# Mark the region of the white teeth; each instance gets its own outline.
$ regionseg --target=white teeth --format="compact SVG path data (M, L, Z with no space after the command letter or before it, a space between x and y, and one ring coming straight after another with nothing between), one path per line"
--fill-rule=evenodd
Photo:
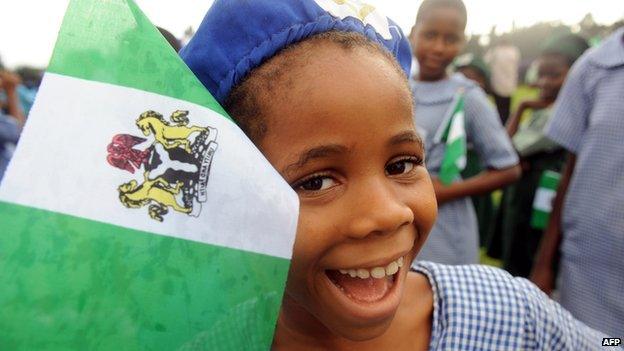
M365 279L369 278L370 276L370 274L369 270L365 269L357 269L357 274L358 278Z
M379 279L396 274L403 265L403 257L401 257L396 260L390 263L384 267L375 267L369 270L365 268L351 269L339 269L340 274L347 274L353 278L357 277L361 279L367 279L371 277L377 279Z
M391 262L385 269L385 274L388 275L392 275L399 271L399 266L397 262Z
M382 278L386 275L385 273L385 269L382 267L376 267L371 270L371 276L374 278L378 279Z

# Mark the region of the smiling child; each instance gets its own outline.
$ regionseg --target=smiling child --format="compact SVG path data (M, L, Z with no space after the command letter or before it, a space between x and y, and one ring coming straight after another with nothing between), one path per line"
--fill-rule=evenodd
M447 264L472 264L478 262L478 228L476 215L470 196L488 193L517 180L520 175L517 156L495 110L491 105L482 89L475 83L458 73L448 76L447 69L464 46L464 31L467 19L466 8L461 0L424 0L419 9L410 37L414 54L419 64L419 73L410 80L415 107L415 122L423 136L427 157L427 168L432 177L440 212L430 237L417 258ZM444 185L438 178L446 149L446 142L435 136L441 134L439 130L446 127L446 118L453 110L460 93L464 100L465 135L486 170L465 180L458 176L451 184Z
M502 271L477 266L451 267L421 262L412 273L409 267L427 237L436 217L436 198L425 164L424 147L413 125L411 96L407 81L410 62L410 48L398 27L371 7L354 1L216 0L193 39L180 55L300 197L300 210L297 237L273 346L277 350L409 350L478 348L483 349L549 349L553 344L572 350L599 347L600 335L572 319L570 315L525 280L516 280Z

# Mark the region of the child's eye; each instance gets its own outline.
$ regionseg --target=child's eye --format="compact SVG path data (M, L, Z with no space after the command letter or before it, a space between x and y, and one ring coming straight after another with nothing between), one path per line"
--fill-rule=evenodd
M459 42L460 40L460 38L458 36L454 35L449 35L445 37L446 42L449 44L455 44Z
M434 32L429 31L424 33L424 38L428 39L432 39L436 38L437 34Z
M408 173L412 171L416 167L422 165L422 160L418 158L414 157L406 157L408 158L403 158L390 163L385 167L385 171L387 175L399 175Z
M316 175L304 179L296 183L292 186L294 190L299 191L297 190L310 191L319 191L328 189L336 184L336 181L332 178L328 176L322 175Z

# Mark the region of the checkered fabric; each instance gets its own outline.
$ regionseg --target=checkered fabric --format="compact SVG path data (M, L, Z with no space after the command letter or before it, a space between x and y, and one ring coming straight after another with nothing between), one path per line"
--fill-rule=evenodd
M576 165L567 192L563 209L561 254L558 289L561 293L561 304L577 318L592 327L617 337L624 337L624 100L624 27L605 40L601 46L586 53L573 67L560 94L545 134L576 155Z
M451 266L419 261L412 266L415 271L425 274L428 278L434 294L434 307L430 346L430 350L494 350L498 351L511 350L547 350L551 351L564 350L576 351L581 350L603 350L602 341L605 335L588 327L574 318L558 304L550 299L535 286L524 278L515 278L503 270L481 265Z

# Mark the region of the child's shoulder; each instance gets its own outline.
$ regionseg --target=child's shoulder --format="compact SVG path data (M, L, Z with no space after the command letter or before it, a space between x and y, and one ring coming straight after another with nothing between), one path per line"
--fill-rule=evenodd
M468 78L461 73L458 72L453 74L449 77L449 81L450 81L455 85L459 87L461 87L467 90L480 89L478 84L472 80Z
M454 73L449 79L452 83L454 92L462 90L464 94L464 99L467 106L490 106L490 104L487 95L483 89L475 82L467 78L461 73ZM491 111L494 112L493 106Z
M483 97L485 100L485 95L481 88L474 82L470 80L460 73L454 73L446 79L434 82L424 82L411 79L410 84L417 102L427 104L436 104L451 103L459 90L464 90L467 99L478 98Z
M576 320L555 302L551 300L527 279L515 277L498 268L481 265L448 266L429 262L416 262L412 268L428 277L434 296L434 312L432 330L432 342L449 347L478 343L474 345L477 349L550 349L557 346L565 345L564 349L595 349L587 345L592 340L597 340L601 335ZM457 331L461 331L461 338L448 337Z
M525 306L520 289L509 274L496 268L478 265L449 266L428 262L417 262L411 267L416 271L427 276L434 295L433 321L431 331L431 345L436 345L440 349L452 349L471 346L475 349L491 350L500 349L521 349L525 347L527 337L525 327L526 317Z
M428 277L433 290L442 303L449 303L455 306L462 301L466 301L464 308L475 307L467 302L469 298L478 300L487 299L489 303L510 306L510 303L517 304L522 302L525 297L522 291L526 287L522 280L515 278L505 271L494 267L482 265L445 265L422 261L417 263L412 267L417 271L423 273Z
M621 28L609 37L605 39L601 45L589 49L574 63L566 80L570 84L578 85L588 96L595 90L597 86L604 83L604 78L611 78L619 81L621 75L624 70L624 28Z
M586 65L592 65L608 69L618 67L624 68L624 28L620 28L607 38L604 41L601 45L590 49L577 61L577 65L585 66Z

